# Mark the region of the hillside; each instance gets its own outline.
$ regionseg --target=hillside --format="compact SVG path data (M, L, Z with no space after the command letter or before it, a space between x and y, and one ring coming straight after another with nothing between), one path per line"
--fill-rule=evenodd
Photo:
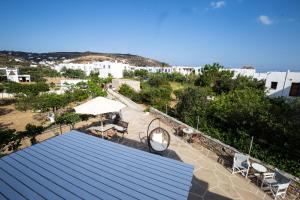
M42 61L50 61L55 63L59 63L67 59L72 59L72 62L81 63L85 63L93 61L102 61L106 60L115 61L121 62L136 66L169 66L168 64L153 59L147 58L141 56L128 54L108 53L86 52L61 52L39 53L26 52L14 51L0 51L0 66L28 66L31 64L38 64Z

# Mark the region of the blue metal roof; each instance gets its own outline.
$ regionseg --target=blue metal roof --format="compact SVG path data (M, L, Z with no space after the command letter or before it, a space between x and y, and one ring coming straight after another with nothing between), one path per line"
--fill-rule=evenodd
M193 166L174 160L118 144L98 138L76 131L72 131L11 154L0 159L0 199L32 199L36 200L43 199L113 199L156 199L160 200L165 199L187 199L193 174Z

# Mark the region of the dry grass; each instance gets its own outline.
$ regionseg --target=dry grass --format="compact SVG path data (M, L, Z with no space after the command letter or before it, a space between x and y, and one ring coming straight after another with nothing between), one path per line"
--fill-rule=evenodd
M178 90L183 89L189 86L187 83L186 83L170 82L171 87L173 91L171 95L172 100L170 102L170 107L173 108L176 106L177 102L178 102L175 94L174 93L175 90Z
M15 109L15 105L13 104L9 104L11 105L1 105L0 108L0 123L1 125L11 129L15 129L17 131L21 131L25 130L25 126L29 123L36 125L41 125L44 121L40 119L39 114L31 112L31 111L22 112Z
M173 92L175 90L183 89L187 87L189 85L186 83L182 83L174 82L170 82L170 84L172 88Z
M68 78L62 77L43 77L46 79L46 83L50 84L51 83L60 84L61 79L62 80L66 80Z

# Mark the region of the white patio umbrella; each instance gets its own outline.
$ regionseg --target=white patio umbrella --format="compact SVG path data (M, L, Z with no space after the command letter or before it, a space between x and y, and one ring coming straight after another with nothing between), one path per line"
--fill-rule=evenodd
M103 97L97 97L89 101L78 106L74 107L76 113L80 114L97 115L102 115L107 113L118 112L123 108L127 106L123 104L123 103ZM102 129L103 131L103 123L101 119L101 123Z

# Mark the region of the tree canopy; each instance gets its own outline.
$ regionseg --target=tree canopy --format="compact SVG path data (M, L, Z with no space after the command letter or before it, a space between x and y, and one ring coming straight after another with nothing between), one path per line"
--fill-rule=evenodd
M231 72L222 70L223 67L217 64L206 65L203 70L195 82L196 87L189 87L179 91L176 95L178 102L173 113L175 117L192 126L196 127L199 117L199 129L215 138L220 140L246 153L248 153L251 136L254 136L254 142L251 155L266 162L295 175L300 177L300 125L299 121L300 117L300 98L287 99L283 97L275 98L267 97L265 91L264 82L254 79L250 77L238 76L234 78Z
M21 74L29 74L31 79L31 81L36 82L43 82L47 81L43 78L46 77L59 77L60 75L56 70L46 67L21 67L20 69L19 67L20 73Z
M234 73L228 70L223 70L223 66L220 65L216 63L215 63L211 65L206 65L201 69L201 73L196 80L195 83L196 86L206 87L210 87L214 90L213 91L219 94L223 92L229 92L233 87L233 81L234 83L233 77Z
M28 84L22 84L14 82L8 82L4 84L4 88L5 88L7 93L18 94L22 94L28 96L35 96L42 92L46 92L49 91L49 85L45 83L41 82Z
M85 72L79 69L68 69L64 67L61 71L61 74L65 77L73 78L84 79L86 76Z
M68 113L65 113L59 116L55 119L56 123L60 124L60 125L64 124L69 125L72 127L70 128L74 128L75 123L79 122L80 120L81 122L81 119L79 115L75 113L71 112L66 112Z

